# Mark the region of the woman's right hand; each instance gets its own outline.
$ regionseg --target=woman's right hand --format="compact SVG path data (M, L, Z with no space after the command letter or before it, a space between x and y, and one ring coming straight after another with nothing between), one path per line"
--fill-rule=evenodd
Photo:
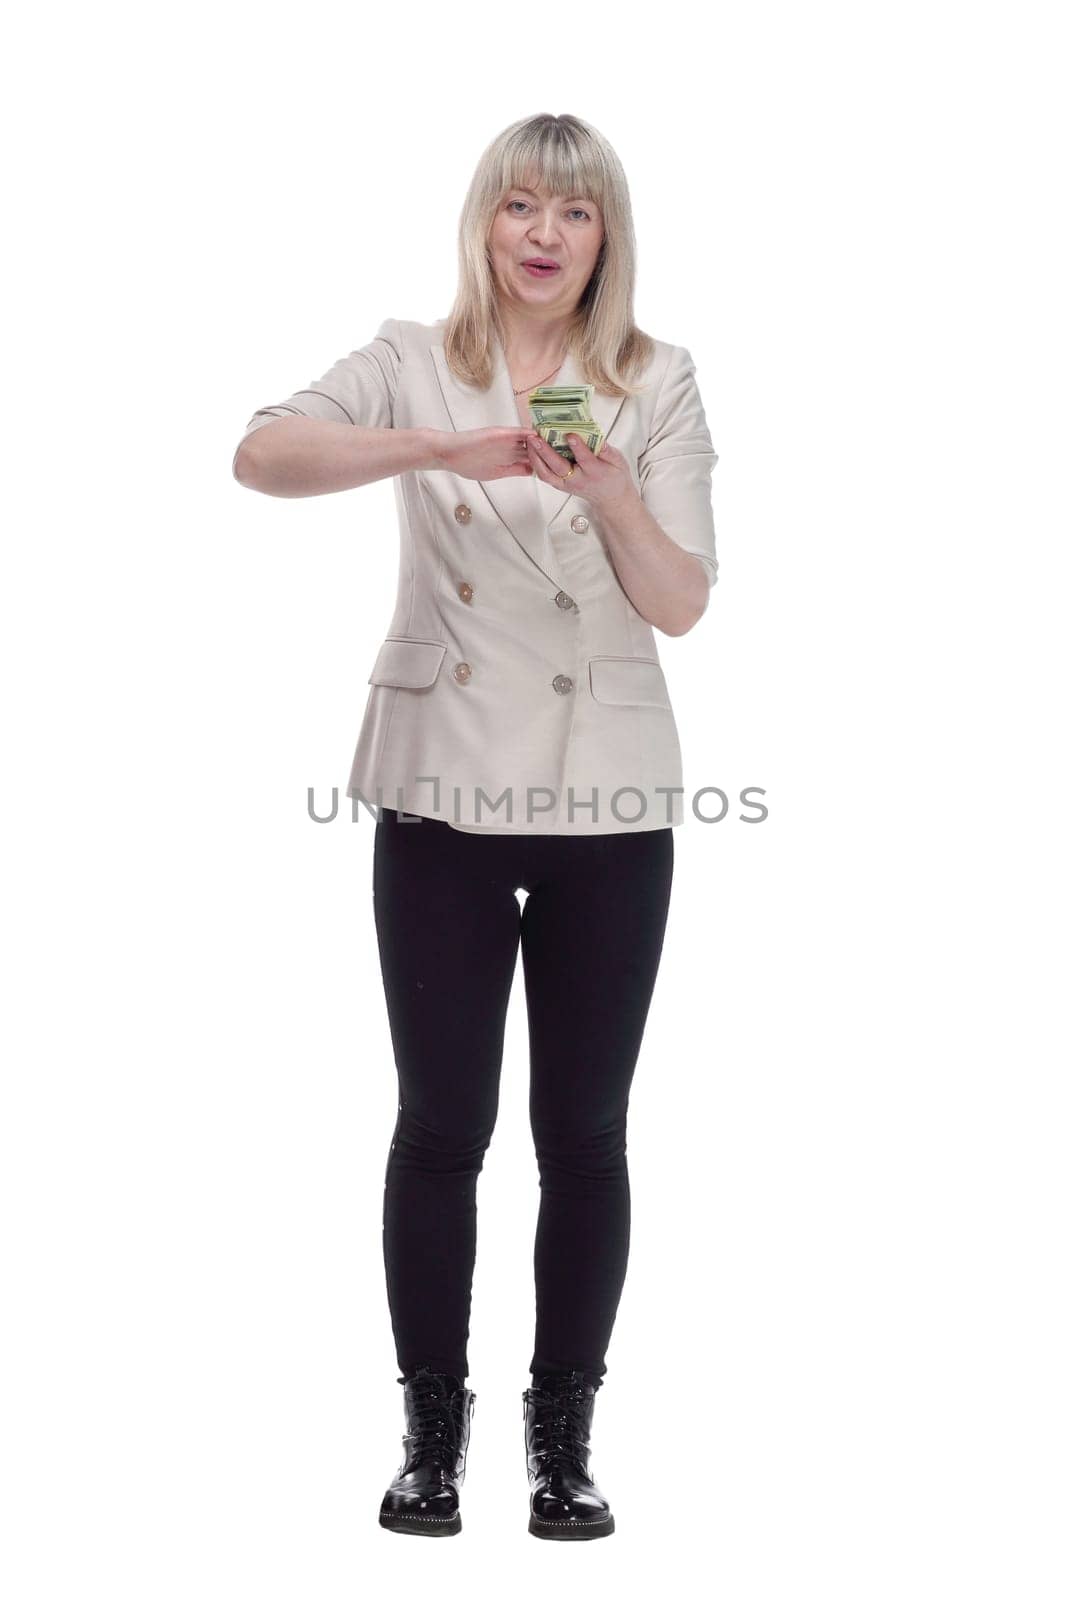
M440 468L475 481L488 481L511 476L530 476L533 470L526 449L527 430L517 427L495 426L446 434L437 442Z

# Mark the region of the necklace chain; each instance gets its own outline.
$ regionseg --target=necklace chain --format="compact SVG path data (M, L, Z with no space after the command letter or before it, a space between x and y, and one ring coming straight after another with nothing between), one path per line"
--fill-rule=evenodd
M513 389L513 395L518 396L527 393L547 382L547 378L554 376L561 369L563 362L561 361L547 376L530 385L523 389Z

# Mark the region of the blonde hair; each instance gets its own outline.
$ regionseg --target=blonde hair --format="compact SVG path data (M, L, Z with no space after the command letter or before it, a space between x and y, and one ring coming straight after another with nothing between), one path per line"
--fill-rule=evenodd
M611 397L639 393L632 380L645 369L654 352L654 341L634 324L633 312L636 248L628 186L623 169L612 147L597 130L573 115L538 114L510 124L488 146L478 162L462 210L459 227L459 285L453 307L445 321L444 350L450 369L461 380L483 389L491 382L493 336L503 345L503 334L487 240L503 195L514 186L541 181L552 195L584 194L597 204L603 216L604 238L596 264L576 309L568 347L590 383Z

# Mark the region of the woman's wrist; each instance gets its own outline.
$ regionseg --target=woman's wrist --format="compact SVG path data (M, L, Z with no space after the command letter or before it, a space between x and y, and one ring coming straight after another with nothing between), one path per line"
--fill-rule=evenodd
M441 470L446 467L448 448L455 435L453 431L431 428L411 430L419 435L417 450L419 459L415 470Z

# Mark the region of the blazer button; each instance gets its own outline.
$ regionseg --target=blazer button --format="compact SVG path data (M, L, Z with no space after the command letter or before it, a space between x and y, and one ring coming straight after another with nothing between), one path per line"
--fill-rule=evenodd
M469 663L462 661L456 664L453 668L453 675L456 680L461 683L467 682L471 675L472 669Z
M558 674L552 681L553 687L557 693L563 694L570 691L573 686L573 680L569 677L563 674Z
M461 582L458 586L458 593L461 599L468 603L471 600L473 593L472 585L468 582Z
M472 515L471 508L467 505L461 503L455 507L454 514L457 521L462 524L466 524L470 522Z
M588 518L581 514L575 514L571 519L570 525L573 531L577 533L583 533L587 531L589 526Z
M574 605L573 599L563 591L559 591L555 597L555 603L562 609L568 609Z

